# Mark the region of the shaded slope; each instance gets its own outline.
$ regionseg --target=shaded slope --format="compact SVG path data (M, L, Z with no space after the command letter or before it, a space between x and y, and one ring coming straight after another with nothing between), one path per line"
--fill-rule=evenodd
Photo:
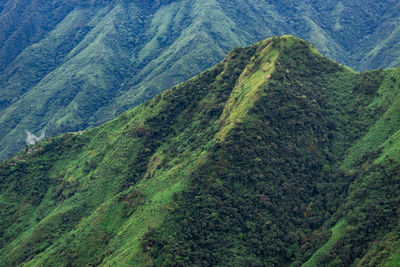
M191 1L187 0L171 1L46 1L16 1L2 1L1 6L0 22L3 30L0 37L0 157L4 158L15 153L22 147L26 128L35 133L44 131L49 135L92 127L112 119L124 111L137 105L157 94L215 64L233 47L247 45L272 35L293 34L309 40L325 55L358 69L365 69L396 66L399 62L398 25L399 4L395 1L368 1L361 3L354 1L227 1L223 0Z
M379 110L382 114L376 122L369 128L367 133L350 148L337 175L344 178L351 178L352 183L349 187L348 192L337 212L328 225L338 221L332 230L333 234L327 245L318 251L318 257L313 257L305 266L323 265L332 262L336 264L363 266L395 266L400 264L398 256L399 250L399 230L398 226L400 197L399 192L399 175L400 167L399 162L397 137L400 124L400 118L397 111L399 107L399 68L384 72L384 77L369 107L370 109Z

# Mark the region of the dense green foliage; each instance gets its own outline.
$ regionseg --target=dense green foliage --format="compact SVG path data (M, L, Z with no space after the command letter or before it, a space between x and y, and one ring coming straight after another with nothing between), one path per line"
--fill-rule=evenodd
M400 104L398 100L400 69L359 73L325 58L306 42L291 36L270 38L247 48L236 48L219 64L105 124L83 132L67 133L26 147L16 155L0 163L0 266L86 266L91 265L122 266L127 265L216 266L326 266L397 266L400 261L399 219Z
M364 73L358 76L310 51L309 47L303 43L286 41L272 43L281 50L270 84L263 87L260 97L249 112L248 116L233 129L223 143L216 145L206 164L207 168L200 171L193 177L191 186L175 204L176 208L161 228L150 231L145 238L145 249L152 248L151 255L157 264L212 266L218 265L239 266L283 266L287 264L299 265L312 255L317 245L327 237L319 230L333 215L336 221L342 217L346 218L351 228L340 236L331 250L320 255L317 265L345 263L346 267L354 262L377 236L374 231L388 233L396 227L399 189L398 173L389 168L397 168L391 165L379 167L391 174L376 170L374 181L364 186L370 187L378 183L382 188L363 188L358 185L360 179L370 176L365 173L347 175L339 166L345 156L344 152L348 146L364 134L383 112L366 108L372 101L373 88L377 90L384 77L380 72ZM340 206L346 195L346 189L355 180L348 202ZM376 213L375 204L383 213ZM343 84L344 75L349 81ZM366 196L361 201L360 194ZM354 120L360 124L351 124ZM385 189L391 187L390 193Z
M39 1L5 0L0 3L0 159L14 154L23 147L25 130L37 133L44 131L51 136L65 132L87 129L105 122L178 83L183 81L219 62L232 47L247 45L273 35L293 34L310 41L325 55L359 70L396 66L400 63L399 24L400 4L396 1L344 1L332 0L328 1L222 0L135 0L63 0Z

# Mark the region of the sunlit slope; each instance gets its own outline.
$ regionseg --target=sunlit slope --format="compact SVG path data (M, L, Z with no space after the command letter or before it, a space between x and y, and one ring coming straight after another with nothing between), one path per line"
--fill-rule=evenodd
M142 252L139 240L150 227L158 227L165 213L169 211L174 193L182 191L190 181L189 177L201 166L208 155L208 151L216 142L214 137L219 128L218 119L239 75L259 46L254 46L231 53L225 62L179 86L132 110L125 113L115 120L86 132L65 134L50 140L43 141L3 163L1 177L2 181L1 198L4 204L2 210L1 265L19 264L26 262L32 265L65 265L69 263L76 265L97 264L103 261L132 261L142 264L149 259Z

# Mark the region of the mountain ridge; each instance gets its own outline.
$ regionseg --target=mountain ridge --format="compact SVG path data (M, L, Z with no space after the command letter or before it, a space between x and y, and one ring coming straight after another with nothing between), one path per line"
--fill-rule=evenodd
M399 245L397 232L399 172L397 149L400 118L397 112L400 69L374 71L360 74L321 56L314 48L304 41L291 36L271 38L246 48L233 49L221 63L143 104L98 127L82 132L68 133L41 141L0 164L0 215L0 265L52 266L120 265L216 265L225 263L234 266L252 265L263 266L344 264L360 266L396 264Z
M0 22L4 30L0 39L0 56L4 61L0 62L0 157L4 158L17 152L23 146L25 129L37 134L44 131L50 136L64 132L82 130L99 125L114 118L122 112L191 77L217 63L234 47L247 45L274 35L295 34L314 43L323 54L340 62L362 70L383 67L393 67L399 65L397 19L400 12L400 5L395 1L376 2L338 1L319 2L311 1L228 1L222 0L192 1L74 1L54 0L46 3L17 1L6 1L0 4L2 8ZM19 18L9 23L10 17Z

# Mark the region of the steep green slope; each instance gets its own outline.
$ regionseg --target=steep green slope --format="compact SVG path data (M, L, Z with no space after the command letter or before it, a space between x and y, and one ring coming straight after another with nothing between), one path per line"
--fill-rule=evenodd
M163 91L216 64L233 47L247 45L273 35L293 34L310 41L325 55L357 69L366 69L398 66L400 58L398 40L400 5L397 1L311 1L173 0L154 1L150 0L111 0L95 1L83 0L21 1L9 0L0 2L0 119L0 159L14 154L23 146L26 129L36 133L45 132L51 136L64 132L86 129L111 120L124 111L136 106Z
M28 146L15 156L0 163L0 265L53 266L83 266L92 265L115 266L177 265L282 266L314 266L319 264L346 265L397 266L399 248L398 229L399 183L398 132L400 120L397 110L400 75L400 69L359 73L324 58L306 42L291 36L271 38L247 48L234 49L221 63L103 125L83 132L68 133Z
M111 259L119 262L138 260L143 263L146 255L138 258L134 255L141 252L138 240L151 226L155 227L160 224L164 213L168 211L173 193L181 191L188 182L188 177L195 171L206 156L209 145L217 129L216 123L237 77L245 66L249 56L254 54L255 47L246 50L249 55L232 53L229 62L219 64L211 70L203 74L135 109L123 114L117 119L100 127L83 133L67 134L42 142L30 151L24 151L2 165L2 197L4 204L2 211L1 258L3 265L16 264L29 261L34 265L58 265L69 262L75 265L83 265L102 262L105 257L115 254ZM87 241L81 242L74 237L78 236ZM46 184L41 180L46 176ZM45 252L35 258L39 252ZM10 225L11 220L16 222Z
M376 166L367 172L358 166L367 164L365 153L371 153L371 148L359 145L371 132L394 106L386 102L398 93L398 71L376 72L357 74L321 58L311 49L294 41L282 38L278 45L280 51L270 83L259 94L245 117L232 130L226 139L214 149L215 156L208 158L207 167L195 175L189 189L175 204L175 209L166 219L162 227L149 232L146 236L145 243L157 265L188 265L211 266L219 265L238 266L298 266L305 262L305 266L348 265L355 263L366 264L368 259L360 260L375 242L384 242L383 238L386 234L395 240L388 242L396 244L399 198L398 162ZM353 163L350 170L343 167L353 156L361 163ZM329 228L335 224L332 235L329 240ZM393 128L400 129L394 117ZM396 255L396 250L392 248L391 255ZM390 91L389 96L380 91ZM382 256L375 263L382 263Z
M340 169L343 177L352 177L352 183L349 187L347 195L334 217L334 221L339 217L343 217L333 229L333 234L329 242L329 249L322 252L317 262L321 265L333 262L338 265L342 264L347 265L352 263L357 266L396 266L400 264L399 253L399 234L400 178L400 168L398 152L399 147L396 141L398 134L400 123L399 109L400 69L384 71L385 77L381 83L374 99L368 107L379 111L383 114L379 118L363 137L358 140L349 150ZM335 232L340 231L335 237ZM315 266L312 264L304 266Z

